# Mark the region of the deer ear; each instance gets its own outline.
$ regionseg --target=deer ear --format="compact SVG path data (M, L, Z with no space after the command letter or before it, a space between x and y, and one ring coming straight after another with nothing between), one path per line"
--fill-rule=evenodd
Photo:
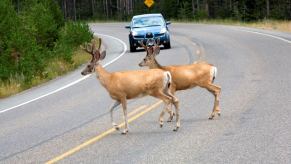
M106 51L104 51L100 53L100 59L98 60L103 60L104 59L106 55Z

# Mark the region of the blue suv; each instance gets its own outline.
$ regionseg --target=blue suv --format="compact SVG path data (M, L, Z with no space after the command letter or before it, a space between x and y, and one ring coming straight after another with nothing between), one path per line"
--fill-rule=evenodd
M144 15L139 15L133 16L132 20L130 24L130 25L124 27L130 29L129 40L130 48L130 52L133 52L137 50L135 49L142 46L137 42L142 41L143 41L145 45L148 39L150 39L147 34L151 33L152 38L156 40L159 38L160 42L159 42L161 46L161 44L167 49L171 48L170 37L168 26L172 22L167 21L167 23L161 14L142 14Z

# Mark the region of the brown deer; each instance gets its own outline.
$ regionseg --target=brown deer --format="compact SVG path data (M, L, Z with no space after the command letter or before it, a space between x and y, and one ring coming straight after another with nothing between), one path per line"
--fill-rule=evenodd
M142 70L115 72L111 73L106 71L99 62L99 61L104 59L106 55L106 51L100 52L101 39L99 37L99 47L97 50L95 44L96 44L95 40L92 40L91 45L86 43L85 47L82 47L86 52L92 55L92 59L85 69L81 73L82 75L86 75L94 72L95 71L100 82L102 86L106 89L113 100L115 100L114 104L110 107L111 121L113 126L118 130L120 129L113 120L113 109L122 104L125 126L122 134L128 134L127 108L127 100L148 95L155 97L162 100L165 104L165 108L161 113L159 119L161 126L163 123L163 116L165 111L169 111L171 115L170 117L173 117L173 114L169 108L170 104L174 104L175 108L176 116L176 126L173 131L177 131L180 126L179 112L178 103L178 99L170 93L170 88L172 84L171 75L169 72L160 69Z
M145 49L147 53L146 57L138 65L142 67L147 65L150 69L154 69L158 68L171 73L173 82L171 92L173 95L176 91L189 89L194 87L199 86L206 89L213 94L215 98L213 110L208 119L213 119L216 113L220 117L219 98L221 90L221 87L214 84L213 83L217 73L217 68L214 66L205 62L201 61L188 65L181 65L163 66L159 64L155 58L159 54L160 50L159 44L155 43L151 46L145 45L141 41L140 43Z

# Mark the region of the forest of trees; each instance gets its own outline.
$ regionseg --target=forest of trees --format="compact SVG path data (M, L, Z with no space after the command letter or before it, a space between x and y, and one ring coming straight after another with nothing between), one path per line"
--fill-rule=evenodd
M242 21L253 21L265 19L270 19L291 20L291 0L154 0L154 4L149 10L144 4L144 0L56 0L60 6L66 19L76 20L91 19L107 20L105 19L126 21L133 15L145 13L152 13L154 12L161 13L168 19L186 19L190 20L199 19L230 19ZM14 0L15 5L19 7L21 4L21 0Z

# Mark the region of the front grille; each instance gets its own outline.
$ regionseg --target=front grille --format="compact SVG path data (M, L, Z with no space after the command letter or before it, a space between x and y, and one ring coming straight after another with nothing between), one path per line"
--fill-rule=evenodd
M155 34L155 37L159 37L165 35L163 34Z
M138 36L134 36L134 38L140 38L141 39L145 37L142 35L136 35Z

